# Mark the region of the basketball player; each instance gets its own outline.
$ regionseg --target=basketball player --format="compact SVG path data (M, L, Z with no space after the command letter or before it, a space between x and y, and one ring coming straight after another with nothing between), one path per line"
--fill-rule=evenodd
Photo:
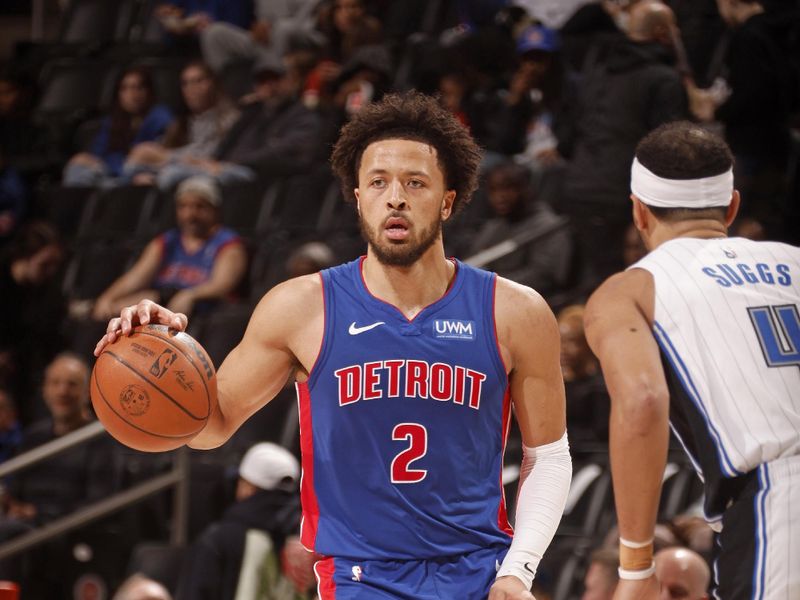
M303 520L300 535L305 547L327 557L315 565L321 599L472 599L515 600L527 598L539 562L560 520L572 472L565 429L564 391L559 362L559 335L555 318L541 297L530 289L444 257L440 226L475 190L480 153L467 131L432 99L417 93L390 96L364 108L342 131L331 161L348 197L355 201L368 249L365 257L320 273L289 280L270 291L257 306L241 343L228 356L218 371L219 405L205 429L189 444L195 448L212 448L224 443L245 420L277 394L290 374L296 376L301 422ZM514 538L507 521L501 481L502 457L511 411L511 398L525 446ZM186 317L144 300L112 320L95 353L139 323L158 322L185 329Z
M650 253L623 273L612 276L590 297L585 318L587 337L600 362L612 400L610 427L611 462L621 541L618 598L657 598L658 592L652 553L652 540L667 449L669 421L705 484L705 516L719 532L715 574L718 598L800 598L800 503L800 316L800 249L783 244L725 237L741 200L733 188L731 152L722 140L694 124L679 122L657 128L638 144L631 181L634 221Z

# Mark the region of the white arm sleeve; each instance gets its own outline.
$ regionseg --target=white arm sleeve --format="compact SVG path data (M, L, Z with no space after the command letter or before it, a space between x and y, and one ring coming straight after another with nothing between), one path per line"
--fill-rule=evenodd
M566 431L562 437L555 442L531 448L524 445L515 521L515 532L511 546L496 577L512 575L520 579L530 589L539 563L554 535L563 513L571 481L572 467Z

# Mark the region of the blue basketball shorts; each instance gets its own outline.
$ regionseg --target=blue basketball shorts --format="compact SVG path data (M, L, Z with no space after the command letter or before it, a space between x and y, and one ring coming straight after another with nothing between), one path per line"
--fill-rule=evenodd
M501 546L479 550L466 554L422 560L360 560L338 557L330 557L317 562L314 569L317 576L319 600L435 600L448 599L471 600L485 600L509 547Z

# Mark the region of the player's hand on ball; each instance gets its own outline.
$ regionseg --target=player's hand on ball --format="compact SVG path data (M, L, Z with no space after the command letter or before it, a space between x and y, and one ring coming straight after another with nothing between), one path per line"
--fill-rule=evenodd
M112 318L109 322L105 334L99 341L94 350L94 355L98 357L105 347L113 342L121 335L129 335L136 325L145 325L151 323L165 325L180 331L184 331L189 323L186 314L174 312L150 300L144 299L137 304L123 308L119 317Z
M658 600L660 593L660 585L654 575L644 580L619 580L613 598L616 600Z
M512 576L506 576L497 579L490 589L488 600L535 600L533 594L527 589L522 581L516 577Z

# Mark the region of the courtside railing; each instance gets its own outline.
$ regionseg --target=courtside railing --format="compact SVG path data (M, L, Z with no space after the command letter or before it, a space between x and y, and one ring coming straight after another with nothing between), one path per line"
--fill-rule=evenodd
M559 216L547 223L536 223L512 237L477 253L465 259L464 262L472 266L482 268L515 251L519 248L537 241L565 228L569 225L569 220L563 216Z
M171 542L175 545L184 545L187 540L189 487L189 451L185 447L173 452L173 465L170 471L153 477L130 488L88 505L72 513L37 528L0 545L0 560L10 557L135 504L166 489L174 488L171 535ZM0 479L103 435L107 435L101 423L96 421L79 429L33 449L0 465Z

